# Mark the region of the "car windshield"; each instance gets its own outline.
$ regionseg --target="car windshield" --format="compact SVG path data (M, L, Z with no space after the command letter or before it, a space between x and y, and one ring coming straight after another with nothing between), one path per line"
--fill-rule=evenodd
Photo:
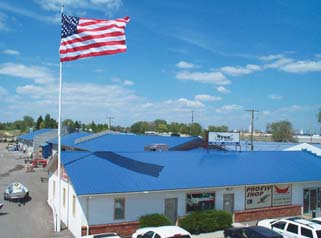
M317 230L319 231L316 231L317 235L318 238L321 238L321 230Z

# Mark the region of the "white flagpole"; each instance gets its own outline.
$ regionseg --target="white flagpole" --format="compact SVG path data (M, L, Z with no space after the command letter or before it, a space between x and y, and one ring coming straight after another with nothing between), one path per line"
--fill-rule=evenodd
M62 62L60 62L60 69L59 86L59 90L58 117L58 169L58 194L57 192L58 200L58 208L56 222L56 231L59 232L61 231L61 114L62 94ZM63 13L63 6L62 4L61 11L61 16Z

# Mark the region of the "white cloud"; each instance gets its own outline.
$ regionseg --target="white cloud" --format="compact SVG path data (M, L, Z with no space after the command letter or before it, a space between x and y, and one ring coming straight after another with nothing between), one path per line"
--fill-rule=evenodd
M261 67L257 65L249 64L244 67L236 66L226 66L219 69L224 73L228 75L234 76L238 76L242 75L249 74L255 71L261 70Z
M217 96L213 96L205 94L199 94L201 95L197 95L193 98L195 98L195 100L200 101L218 101L222 99L221 97Z
M321 71L321 61L296 61L282 66L282 67L279 68L283 71L284 71L292 73L297 73L310 72L314 72Z
M176 101L183 106L194 108L204 107L204 104L200 103L202 102L197 101L189 100L185 98L181 98Z
M7 16L5 14L1 13L0 14L0 31L8 31L10 30L7 25Z
M124 80L123 83L125 86L130 86L134 85L134 82L129 80Z
M108 15L112 15L112 13L118 10L123 4L121 0L65 0L62 2L60 0L36 0L38 1L34 1L39 4L43 9L50 11L59 11L61 8L61 4L63 3L66 8L70 11L71 10L77 10L81 9L90 10L88 9L95 10L103 11Z
M217 89L217 91L221 93L227 94L230 93L230 90L229 90L223 86L219 86L215 88Z
M268 97L273 100L281 100L282 98L282 96L274 94L270 94Z
M185 61L181 61L177 63L176 66L177 68L184 69L189 69L197 67L197 66L191 63Z
M301 111L306 109L308 109L304 107L299 105L290 105L292 106L281 108L280 108L276 111L283 112L294 112Z
M0 74L6 75L8 76L24 78L28 79L32 79L35 83L44 84L50 83L54 81L55 79L51 72L46 68L45 67L33 66L27 66L22 64L8 63L3 63L5 64L0 64Z
M195 72L183 71L176 74L176 78L182 80L189 80L204 83L208 83L212 84L223 85L230 84L230 81L220 72Z
M20 52L15 50L9 49L5 49L7 50L3 50L4 55L5 54L12 55L20 55Z
M8 94L8 90L5 88L0 86L0 98L6 97Z
M229 113L235 111L244 109L243 108L243 106L235 104L231 104L233 105L225 105L220 108L217 108L216 111L218 113Z
M294 61L293 59L287 58L280 58L275 61L264 65L264 68L268 69L270 68L274 69L278 69Z
M285 57L281 54L277 54L275 55L271 55L263 56L259 57L260 60L265 61L270 61L280 59Z

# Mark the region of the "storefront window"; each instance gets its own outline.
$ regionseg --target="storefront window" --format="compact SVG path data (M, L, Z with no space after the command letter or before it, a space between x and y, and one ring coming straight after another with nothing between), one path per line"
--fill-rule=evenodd
M215 207L215 193L189 193L191 194L187 194L186 203L186 208L187 212L193 211L206 210L214 209Z

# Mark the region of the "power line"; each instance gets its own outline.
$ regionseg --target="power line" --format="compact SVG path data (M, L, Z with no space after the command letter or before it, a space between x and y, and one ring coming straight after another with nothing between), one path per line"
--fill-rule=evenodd
M251 112L251 148L252 152L254 148L253 142L253 138L254 126L254 114L255 112L259 112L258 110L252 109L247 109L249 110L244 110L250 112Z

